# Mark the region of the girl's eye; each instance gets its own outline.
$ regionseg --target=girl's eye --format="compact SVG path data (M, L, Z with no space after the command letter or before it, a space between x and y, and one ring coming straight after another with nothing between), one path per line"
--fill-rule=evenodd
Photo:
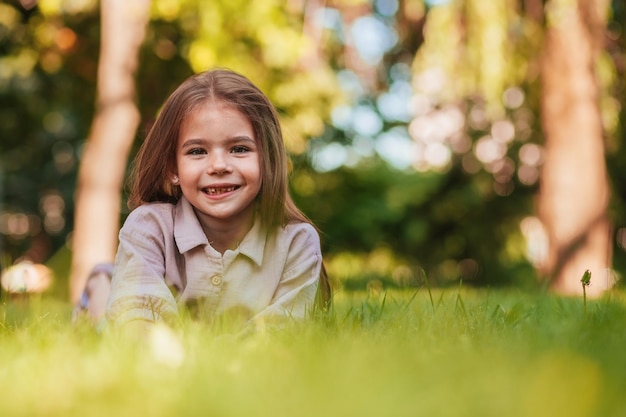
M188 151L189 156L190 155L199 155L204 154L206 153L204 149L200 148L193 148Z
M233 153L244 153L249 151L249 147L248 149L247 147L238 145L239 146L234 146L231 151Z

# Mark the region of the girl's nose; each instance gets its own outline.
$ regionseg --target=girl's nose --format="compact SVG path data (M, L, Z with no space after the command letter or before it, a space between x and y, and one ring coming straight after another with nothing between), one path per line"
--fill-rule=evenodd
M230 164L228 163L228 159L226 155L224 155L220 152L217 152L212 155L208 168L208 173L214 175L222 175L226 173L230 172Z

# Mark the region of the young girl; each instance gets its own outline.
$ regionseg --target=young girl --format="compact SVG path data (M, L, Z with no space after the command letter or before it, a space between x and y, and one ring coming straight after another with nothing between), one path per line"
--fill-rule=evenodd
M330 288L323 268L319 237L315 228L294 204L288 193L287 159L277 113L265 95L244 76L228 70L217 69L192 76L180 85L167 100L137 155L129 202L132 209L119 234L119 244L106 311L107 322L119 326L135 321L176 321L180 305L195 305L199 317L211 320L222 315L234 314L249 321L290 317L301 318L316 305L326 308L330 299Z

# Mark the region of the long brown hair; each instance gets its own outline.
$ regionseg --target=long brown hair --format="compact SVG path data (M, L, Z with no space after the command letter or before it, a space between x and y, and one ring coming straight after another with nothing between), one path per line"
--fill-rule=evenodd
M281 128L277 112L265 94L248 79L242 75L227 69L215 69L190 76L167 99L137 154L131 176L131 186L128 204L131 209L149 202L166 202L174 204L181 198L181 189L172 185L171 176L176 170L176 149L181 127L188 115L201 105L212 99L226 104L244 114L251 122L260 151L262 184L257 199L258 209L263 224L268 230L294 222L305 222L313 224L295 205L288 191L288 162ZM330 288L324 267L323 266L319 295L323 297L322 303L327 304L330 297Z

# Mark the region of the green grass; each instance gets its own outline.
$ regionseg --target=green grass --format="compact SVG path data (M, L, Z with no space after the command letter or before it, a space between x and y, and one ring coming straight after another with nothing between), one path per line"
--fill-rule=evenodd
M187 322L174 334L181 345L168 348L168 341L137 344L110 334L97 334L90 326L70 324L70 307L62 301L49 299L15 302L5 299L0 306L0 416L10 416L466 416L626 416L626 295L617 291L600 300L587 300L587 314L583 310L583 298L567 298L505 290L452 289L432 291L432 297L426 289L375 293L337 293L333 315L278 330L264 330L242 337L196 322Z

